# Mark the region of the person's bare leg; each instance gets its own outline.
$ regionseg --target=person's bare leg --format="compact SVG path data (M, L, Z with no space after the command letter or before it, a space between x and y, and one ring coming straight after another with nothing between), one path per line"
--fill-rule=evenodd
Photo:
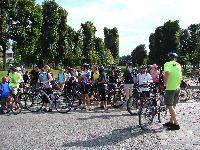
M107 101L102 102L104 103L104 110L108 110Z
M175 106L168 106L169 112L171 116L170 119L170 123L177 124L178 124L176 117L176 111Z

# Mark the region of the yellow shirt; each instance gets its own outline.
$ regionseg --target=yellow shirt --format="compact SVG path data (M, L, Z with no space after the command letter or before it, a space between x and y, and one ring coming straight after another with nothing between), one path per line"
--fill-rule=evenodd
M9 85L14 88L19 88L19 82L21 78L22 80L22 78L21 74L20 74L16 72L14 73L9 73L10 82Z
M95 71L97 72L94 72L93 76L93 80L98 80L99 76L99 71Z

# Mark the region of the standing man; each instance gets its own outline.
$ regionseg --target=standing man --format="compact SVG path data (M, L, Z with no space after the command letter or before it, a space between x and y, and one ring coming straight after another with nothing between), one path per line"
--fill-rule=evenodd
M177 121L176 114L176 105L178 102L179 92L180 84L182 79L182 75L181 66L177 61L177 59L178 55L175 53L169 53L168 56L170 61L165 63L164 66L164 83L166 86L165 103L166 106L169 110L170 116L171 114L170 121L162 125L165 127L167 127L168 130L179 130L180 128L180 127Z
M128 62L127 64L126 62L126 69L123 75L124 81L124 86L125 98L126 102L124 104L124 108L127 107L127 103L128 99L132 96L132 92L133 88L134 80L132 73L132 62Z
M14 68L13 66L12 71L13 72L9 73L9 85L11 88L13 98L16 99L16 97L18 90L20 84L19 83L22 78L21 74L17 73L17 71L15 67Z

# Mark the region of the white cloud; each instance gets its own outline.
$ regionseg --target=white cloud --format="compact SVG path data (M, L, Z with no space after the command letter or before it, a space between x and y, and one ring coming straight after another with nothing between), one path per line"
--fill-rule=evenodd
M142 0L138 1L134 0L100 0L94 1L85 5L73 7L69 6L63 6L68 12L68 24L75 28L77 31L80 27L81 23L85 23L87 21L92 21L96 27L97 31L96 36L103 38L103 28L106 27L110 28L117 27L120 37L120 55L124 55L130 54L135 47L140 44L146 44L147 49L149 44L148 41L150 33L154 32L155 28L162 25L169 20L179 20L181 28L187 28L190 24L195 23L199 23L199 12L200 1L196 0Z

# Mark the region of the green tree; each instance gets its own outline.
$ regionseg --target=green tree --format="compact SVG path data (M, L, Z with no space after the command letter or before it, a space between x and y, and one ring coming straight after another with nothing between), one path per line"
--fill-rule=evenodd
M119 58L119 64L120 66L124 66L127 62L132 62L132 56L130 55L125 55L127 56L123 56Z
M41 48L39 49L41 54L42 54L43 61L46 63L52 63L52 60L55 60L56 53L57 49L57 45L59 38L58 30L58 26L60 23L60 17L58 11L59 7L55 0L45 0L42 5L43 23L41 31L42 34L41 35L40 42Z
M92 54L89 52L92 52L95 48L95 34L97 30L96 29L96 28L91 21L87 21L87 22L83 24L82 22L81 27L82 36L83 44L83 53L85 61L85 62L90 63L91 63L90 57L91 58L89 55Z
M106 27L104 27L104 39L105 47L110 50L111 53L114 59L115 63L118 63L119 61L119 36L117 28L115 26L113 29L109 29Z
M180 29L178 20L175 21L171 21L169 20L168 22L164 23L164 25L156 28L155 33L152 33L150 36L149 40L150 44L149 47L150 51L149 56L149 62L154 63L158 63L156 64L162 65L167 61L166 57L168 53L172 51L175 52L178 50L179 45L179 41L177 33L178 33Z
M16 14L16 8L17 0L1 0L0 3L0 45L2 46L3 54L3 68L5 71L6 65L6 49L8 49L9 44L9 40L12 40L12 29L13 17L12 19L13 14Z
M189 61L189 44L188 46L189 42L189 33L187 29L183 30L184 29L180 30L179 35L179 50L178 50L180 57L179 56L180 62L180 63L184 65L188 63Z
M33 63L35 62L37 58L35 56L35 50L37 47L38 41L41 33L40 30L42 23L42 16L41 12L42 10L41 6L37 5L35 5L35 1L33 0L18 0L16 6L16 11L17 13L12 15L13 21L12 29L13 35L12 39L16 42L16 46L14 48L15 56L16 58L20 58L20 60L15 59L18 63L25 62L29 63Z
M188 28L189 35L188 48L189 56L189 60L192 65L199 65L200 50L199 48L200 44L199 46L200 40L200 25L198 24L191 24Z
M95 49L98 54L98 58L99 60L98 64L105 64L105 46L103 40L104 39L99 38L95 38Z
M60 19L58 26L58 36L57 47L55 59L56 67L58 64L59 63L63 63L65 58L67 57L67 50L69 47L68 48L67 33L67 28L68 30L67 23L67 16L68 14L66 10L65 10L61 7L59 7L58 9L59 21Z
M146 64L147 56L147 51L144 44L141 44L139 45L133 50L131 54L132 60L132 61L134 64L135 65L139 65Z

